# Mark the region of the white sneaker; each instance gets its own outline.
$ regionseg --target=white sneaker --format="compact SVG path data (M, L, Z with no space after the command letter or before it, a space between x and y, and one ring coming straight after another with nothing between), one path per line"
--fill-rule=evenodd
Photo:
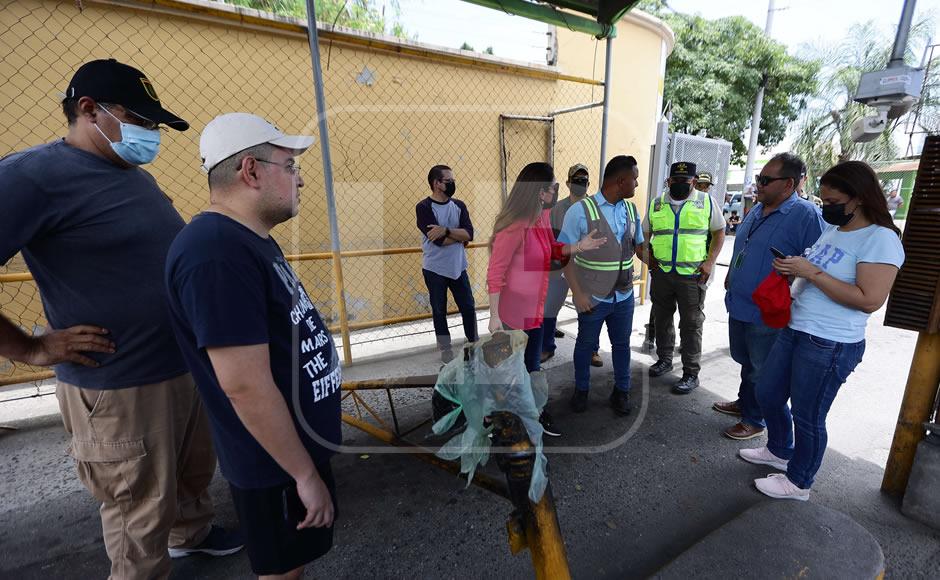
M782 471L787 471L788 460L781 459L775 455L765 446L759 448L743 449L738 450L741 458L753 464L768 465Z
M785 474L774 473L765 478L755 479L754 482L758 490L770 497L778 499L789 499L801 501L806 501L809 499L810 489L801 489L790 481Z

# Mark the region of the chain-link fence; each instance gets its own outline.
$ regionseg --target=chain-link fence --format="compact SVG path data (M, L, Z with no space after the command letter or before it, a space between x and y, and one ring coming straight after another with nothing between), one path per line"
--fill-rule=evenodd
M348 335L336 337L351 344L354 358L359 344L417 333L433 335L427 293L421 274L420 235L415 225L415 204L429 194L426 176L431 166L442 163L454 168L460 197L469 206L478 244L469 248L469 273L478 307L486 304L485 276L488 254L484 246L501 203L504 173L510 187L520 167L531 161L554 161L560 182L569 166L580 161L593 168L599 155L601 112L595 107L555 116L551 113L596 101L599 91L596 81L563 77L548 67L528 66L344 30L320 30L320 48L332 151ZM0 75L5 103L0 114L0 156L64 136L66 124L59 104L70 76L84 61L112 57L141 69L152 81L164 105L192 123L189 132L166 132L158 160L147 167L187 221L209 204L206 178L199 168L198 133L215 115L240 110L263 115L288 133L317 134L309 47L301 23L233 9L174 3L172 8L141 2L24 0L0 4ZM313 149L300 159L305 182L299 215L273 232L326 320L339 332L341 322L327 211L319 152ZM45 328L41 302L20 255L0 269L0 311L30 333ZM0 360L0 384L34 380L44 371Z
M709 193L718 202L719 208L724 205L727 188L727 178L732 147L730 142L722 140L677 133L673 133L668 135L668 154L664 157L665 163L662 174L668 176L669 164L682 161L695 163L697 172L709 172L712 176L712 186Z

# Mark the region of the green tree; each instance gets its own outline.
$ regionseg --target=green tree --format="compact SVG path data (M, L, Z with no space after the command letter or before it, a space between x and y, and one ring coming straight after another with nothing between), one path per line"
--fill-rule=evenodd
M794 148L807 162L809 173L809 183L815 183L815 178L835 163L848 160L862 160L873 163L895 159L899 153L895 137L911 117L903 117L889 122L887 130L874 140L866 143L854 142L851 138L851 127L859 118L874 114L874 110L853 101L862 73L886 68L895 39L873 22L854 25L843 38L835 42L806 47L804 51L809 57L821 60L823 64L819 77L820 87L818 94L804 111L796 128ZM929 78L922 99L918 124L922 130L935 131L940 128L940 106L938 102L937 77ZM918 62L918 56L913 47L923 46L932 28L931 20L921 20L912 25L905 61L910 64ZM940 66L940 62L935 62L933 66Z
M464 41L460 47L460 50L473 51L475 51L475 48L471 45L465 41Z
M758 144L764 148L773 147L785 137L788 125L795 120L815 90L819 62L789 56L784 45L765 36L762 29L742 17L730 17L713 20L672 11L665 0L643 0L638 7L655 14L667 22L676 34L676 45L666 64L664 100L672 109L672 126L679 131L694 134L704 130L710 136L724 139L732 143L732 163L742 163L746 154L745 132L749 129L756 93L763 83L765 90L762 117Z
M317 17L320 22L332 24L367 32L391 34L401 38L409 38L408 34L401 22L401 12L398 0L391 0L388 4L391 14L385 14L385 4L380 5L376 0L316 0ZM306 18L306 0L223 0L225 3L252 8L280 15Z

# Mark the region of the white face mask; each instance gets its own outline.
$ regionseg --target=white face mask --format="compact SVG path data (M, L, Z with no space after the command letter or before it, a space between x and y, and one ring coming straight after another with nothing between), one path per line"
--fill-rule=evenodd
M123 122L105 108L99 105L100 109L120 123L121 138L119 142L112 142L96 123L95 126L99 133L107 139L111 145L112 150L123 160L132 165L142 165L152 162L156 157L159 151L161 137L159 129L148 129L135 125Z

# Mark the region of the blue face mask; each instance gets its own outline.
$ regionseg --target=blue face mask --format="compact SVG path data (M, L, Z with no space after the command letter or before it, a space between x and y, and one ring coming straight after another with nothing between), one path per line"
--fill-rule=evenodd
M142 165L152 162L156 157L159 151L161 137L159 129L148 129L121 121L104 107L99 107L119 122L121 131L121 140L113 143L95 123L96 129L109 141L114 152L126 162L132 165Z

